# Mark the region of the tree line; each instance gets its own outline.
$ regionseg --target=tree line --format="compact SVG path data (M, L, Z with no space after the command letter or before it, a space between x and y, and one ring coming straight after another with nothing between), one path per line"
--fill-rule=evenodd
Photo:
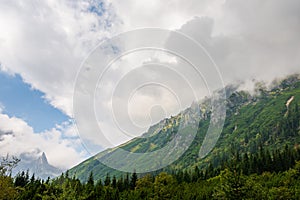
M90 173L87 182L82 182L74 176L70 178L68 171L55 179L42 180L26 172L20 172L15 177L11 177L11 169L15 166L18 161L16 158L10 159L6 158L5 162L1 162L0 172L0 199L62 199L104 199L108 200L129 199L300 199L300 161L300 153L299 149L292 146L287 146L282 150L274 150L271 154L269 151L262 148L256 153L251 155L245 154L241 155L237 152L232 153L232 158L218 167L212 167L212 164L204 169L199 169L197 165L193 170L165 172L161 172L157 174L146 174L128 173L124 176L118 177L108 175L102 180L94 180L93 172Z

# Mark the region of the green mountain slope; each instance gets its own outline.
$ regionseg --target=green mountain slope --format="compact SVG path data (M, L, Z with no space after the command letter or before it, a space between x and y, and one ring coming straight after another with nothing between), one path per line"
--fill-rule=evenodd
M181 133L188 135L192 130L197 129L197 133L193 141L185 153L177 160L169 166L164 168L165 171L184 170L192 169L196 166L203 169L209 165L216 167L228 160L230 160L234 152L253 154L262 148L272 151L274 149L283 149L285 145L295 146L299 144L300 140L299 125L300 113L298 107L300 103L300 81L298 75L293 75L275 84L272 89L266 90L262 85L258 84L256 90L256 94L252 95L245 91L235 91L233 87L226 87L227 96L226 105L227 105L226 118L222 133L214 149L203 159L198 158L199 151L209 125L211 112L209 108L210 99L205 99L199 103L200 110L196 109L198 106L194 104L190 107L176 116L163 120L149 129L144 138L135 138L130 141L116 148L106 150L92 157L69 170L69 175L76 175L81 181L86 181L91 171L93 172L95 179L103 179L108 174L118 176L122 175L122 172L110 168L102 164L99 160L100 158L114 156L122 161L126 162L126 157L118 156L118 148L124 149L128 151L139 153L151 152L163 147L176 136L180 124L184 124ZM148 166L153 165L158 165L158 163L144 163ZM129 165L133 163L126 163Z

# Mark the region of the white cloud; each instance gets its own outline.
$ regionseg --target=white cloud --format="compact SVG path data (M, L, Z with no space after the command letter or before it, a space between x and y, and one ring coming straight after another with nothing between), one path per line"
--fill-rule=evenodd
M212 56L220 68L226 82L227 83L238 80L250 79L265 79L270 80L278 76L284 76L291 73L299 72L300 58L299 60L300 48L300 41L298 37L300 33L299 25L300 21L299 11L300 7L300 2L296 0L289 0L285 1L277 0L269 0L262 2L258 0L244 2L231 0L215 0L211 1L201 0L184 1L174 0L166 2L157 0L149 2L141 0L142 1L111 1L118 15L123 21L125 30L141 27L156 27L176 29L187 34L202 43Z
M71 125L64 125L64 129L61 128L59 129L54 128L40 133L35 133L32 128L23 120L19 118L14 117L10 117L6 114L0 113L0 155L6 155L7 153L18 156L22 153L35 151L37 148L40 151L44 151L48 157L49 163L55 166L60 168L65 169L69 168L80 162L87 154L83 151L79 152L76 150L81 145L80 141L78 137L74 137L74 133L69 133L73 129ZM68 135L72 135L72 138L67 138Z
M225 34L212 37L208 41L207 47L218 64L227 83L237 80L241 80L262 79L266 81L270 81L277 77L282 77L288 74L300 72L300 39L299 41L300 28L298 24L300 23L300 16L299 12L300 6L300 2L295 0L279 1L281 0L270 0L262 2L257 0L246 2L228 0L224 5L223 10L223 16L220 20L215 20L214 28L224 23L228 25L227 29L223 29ZM234 27L229 32L228 27ZM194 32L200 31L195 27Z
M219 16L219 12L220 8L223 4L224 0L189 0L191 1L173 0L167 1L155 0L149 1L145 0L135 1L137 0L122 1L118 1L110 0L114 8L116 13L122 21L124 26L124 30L130 30L135 28L148 27L157 27L169 29L174 29L178 28L187 21L191 19L195 16L211 16L215 17Z
M200 0L183 1L177 0L165 1L155 0L151 1L141 0L131 0L125 1L111 0L104 3L106 12L101 16L89 11L91 5L100 1L50 1L27 1L25 5L22 1L1 1L0 12L0 54L1 70L11 73L19 73L23 79L33 87L45 93L45 98L55 107L72 116L72 104L73 86L81 61L95 45L104 38L120 32L143 27L156 27L176 29L192 37L201 43L206 48L220 68L224 79L226 83L239 80L265 79L270 80L276 77L299 71L300 59L300 25L299 17L300 1L296 0L269 0L265 1L255 0L251 1L215 0ZM139 63L141 55L137 54L131 61L122 60L112 68L112 75L108 77L107 85L99 93L108 98L115 86L113 82L118 80L125 71L134 69ZM115 143L120 143L129 138L125 136L113 135L117 132L113 127L113 120L109 120L105 114L110 111L111 100L104 98L96 109L99 114L99 123L111 136ZM157 59L154 53L143 56L144 61L151 61L155 59L159 62L180 68L182 73L187 75L195 85L198 79L192 76L193 71L188 71L183 62L178 59L168 61L162 56ZM136 100L137 109L136 116L132 113L133 118L141 116L145 108L151 107L154 102L160 102L160 95L153 96L142 93ZM82 121L86 131L84 136L97 143L104 138L97 138L97 128L88 126L92 116L82 116ZM51 131L43 133L39 137L48 137L52 140L62 144L68 145L60 140L60 126ZM131 84L135 84L140 79L147 79L150 74L155 74L149 70L144 74L132 77ZM120 105L128 105L127 96L119 92L118 100ZM169 96L165 95L162 99L169 104L165 106L173 109L174 101L169 100ZM184 95L188 88L181 85L175 89L180 94ZM33 133L30 127L19 124L18 129ZM179 45L177 41L170 38L165 45ZM76 137L73 130L66 130L65 135L69 137ZM185 103L183 107L192 101L191 96L186 95ZM207 92L205 87L199 86L199 93L203 94ZM138 38L135 38L127 43L137 42ZM121 63L126 66L121 69L117 65ZM195 49L190 49L191 54L196 54ZM85 109L86 102L82 102L82 109ZM214 76L205 78L213 80ZM172 110L172 114L178 112ZM156 78L160 78L158 73Z

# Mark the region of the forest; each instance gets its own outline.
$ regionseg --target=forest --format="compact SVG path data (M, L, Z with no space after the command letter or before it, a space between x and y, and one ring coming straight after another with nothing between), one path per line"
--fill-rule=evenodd
M121 177L111 177L108 173L104 180L94 180L93 173L90 173L87 182L82 182L74 176L70 178L68 171L55 179L40 180L33 175L29 176L28 172L21 172L14 178L10 176L10 171L17 163L19 159L12 157L7 157L2 159L0 171L0 199L70 199L104 199L108 200L127 199L300 199L300 161L300 148L293 146L287 146L282 150L274 150L273 152L260 148L258 152L250 155L246 154L240 155L238 152L232 153L232 159L217 168L210 166L201 171L196 165L195 170L187 171L159 172L155 174L138 174L134 172Z

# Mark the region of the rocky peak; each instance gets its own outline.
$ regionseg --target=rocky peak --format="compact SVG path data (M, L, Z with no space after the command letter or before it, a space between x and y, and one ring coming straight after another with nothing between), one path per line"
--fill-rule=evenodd
M43 164L48 164L48 161L46 156L44 152L43 152L40 158L39 159L40 163Z

